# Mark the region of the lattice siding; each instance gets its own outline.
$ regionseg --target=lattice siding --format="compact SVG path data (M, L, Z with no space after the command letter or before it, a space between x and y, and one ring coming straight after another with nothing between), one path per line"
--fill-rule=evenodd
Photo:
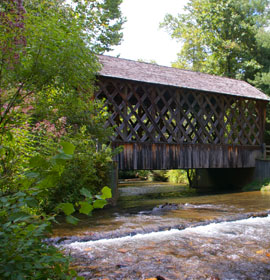
M154 85L100 77L98 84L99 89L96 94L96 98L105 98L109 110L112 114L107 123L107 126L114 126L116 135L112 141L118 142L157 143L180 144L184 143L189 144L227 144L250 145L258 145L262 144L262 129L263 125L262 116L262 111L265 104L261 101L233 97L233 96L194 91L159 85Z

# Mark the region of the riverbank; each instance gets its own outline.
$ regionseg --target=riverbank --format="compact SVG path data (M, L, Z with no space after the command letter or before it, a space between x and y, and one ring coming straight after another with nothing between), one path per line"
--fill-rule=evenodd
M190 196L195 194L197 192L193 189L189 188L189 186L184 184L176 184L165 182L154 182L134 180L128 180L124 181L120 181L118 186L119 188L119 202L124 201L142 200L149 199L161 198L170 197L177 197Z

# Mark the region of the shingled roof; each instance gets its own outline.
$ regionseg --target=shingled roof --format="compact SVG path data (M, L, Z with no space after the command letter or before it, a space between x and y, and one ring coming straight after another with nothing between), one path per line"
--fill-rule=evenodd
M237 80L213 75L174 68L147 63L134 61L125 59L102 55L99 55L99 61L103 66L99 74L101 76L117 78L128 80L144 82L184 88L230 95L263 100L270 101L269 97L251 85L244 81Z

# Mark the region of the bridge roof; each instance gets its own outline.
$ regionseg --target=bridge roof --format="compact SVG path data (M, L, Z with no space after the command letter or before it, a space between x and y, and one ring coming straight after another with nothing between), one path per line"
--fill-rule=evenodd
M269 97L251 85L244 81L223 77L187 70L185 70L148 63L134 61L110 56L100 55L99 58L100 62L103 66L99 73L100 76L118 78L128 80L144 82L177 87L217 93L238 96L248 98L258 99L268 101L270 101Z

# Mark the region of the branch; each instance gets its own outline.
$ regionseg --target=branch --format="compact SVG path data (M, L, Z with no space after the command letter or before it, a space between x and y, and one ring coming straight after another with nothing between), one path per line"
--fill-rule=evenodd
M18 95L19 96L22 89L24 85L24 83L22 83L13 96L9 102L8 106L7 107L3 113L0 118L0 125L2 125L5 119L7 114L9 113L11 109L15 104L18 99Z

